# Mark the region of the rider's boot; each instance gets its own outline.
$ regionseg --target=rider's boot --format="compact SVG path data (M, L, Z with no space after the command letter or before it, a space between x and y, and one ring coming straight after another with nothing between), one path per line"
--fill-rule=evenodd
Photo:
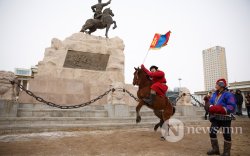
M156 95L156 94L151 93L149 98L145 98L143 99L147 104L152 105L155 99Z

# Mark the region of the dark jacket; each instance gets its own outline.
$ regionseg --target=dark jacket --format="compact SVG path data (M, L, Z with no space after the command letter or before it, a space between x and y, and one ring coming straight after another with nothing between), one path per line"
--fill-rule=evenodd
M247 94L245 98L246 98L246 106L249 107L250 107L250 95L248 96Z
M205 111L209 112L207 111L209 111L210 103L209 101L211 97L212 96L206 95L203 100L205 101L205 106L204 107Z
M242 105L243 101L243 97L241 93L237 92L236 91L235 96L237 105Z

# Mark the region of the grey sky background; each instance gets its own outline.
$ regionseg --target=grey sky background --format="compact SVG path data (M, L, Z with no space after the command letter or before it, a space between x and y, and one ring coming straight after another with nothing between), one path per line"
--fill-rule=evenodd
M125 83L132 83L134 68L140 66L146 54L155 33L165 33L170 30L172 31L168 45L160 50L151 50L145 62L146 67L150 67L150 65L157 65L161 70L165 71L169 88L172 89L179 86L178 78L182 78L181 85L189 88L192 92L204 90L203 66L202 57L202 50L215 46L220 46L225 47L226 51L229 82L250 80L249 60L250 56L250 0L173 0L135 1L129 0L125 1L117 0L112 0L110 7L115 14L114 19L119 27L115 30L110 30L109 35L111 37L119 36L124 41L125 47ZM43 59L44 52L45 48L50 46L51 39L56 38L63 40L74 33L79 32L86 19L91 18L93 13L90 7L98 2L95 0L0 0L0 43L1 47L0 58L0 70L14 71L15 67L25 68L29 68ZM92 35L104 36L104 30L99 30Z

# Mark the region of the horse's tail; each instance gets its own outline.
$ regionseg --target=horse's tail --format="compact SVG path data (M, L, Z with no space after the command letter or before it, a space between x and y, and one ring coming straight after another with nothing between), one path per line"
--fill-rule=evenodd
M170 116L173 116L175 114L176 110L176 109L173 105L171 101L170 103L170 99L169 101L168 97L166 97L166 101L165 104L167 105L167 109L168 108L172 107L172 115ZM169 105L169 106L168 107L168 105Z
M82 27L81 31L79 32L84 32L88 29L94 26L94 21L95 23L94 19L88 19Z

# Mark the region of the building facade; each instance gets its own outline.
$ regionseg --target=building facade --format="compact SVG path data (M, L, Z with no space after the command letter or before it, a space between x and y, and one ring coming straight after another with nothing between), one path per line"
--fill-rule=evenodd
M35 66L31 67L30 69L20 68L16 68L14 69L14 73L17 79L18 79L18 83L22 85L24 88L29 89L29 80L33 78L34 78L34 77L37 72L37 67ZM17 95L19 95L20 89L18 89Z
M221 78L225 78L227 81L228 83L227 65L226 60L225 48L224 47L216 46L208 49L204 50L203 51L203 64L204 76L205 90L208 91L214 89L216 80L220 79Z

